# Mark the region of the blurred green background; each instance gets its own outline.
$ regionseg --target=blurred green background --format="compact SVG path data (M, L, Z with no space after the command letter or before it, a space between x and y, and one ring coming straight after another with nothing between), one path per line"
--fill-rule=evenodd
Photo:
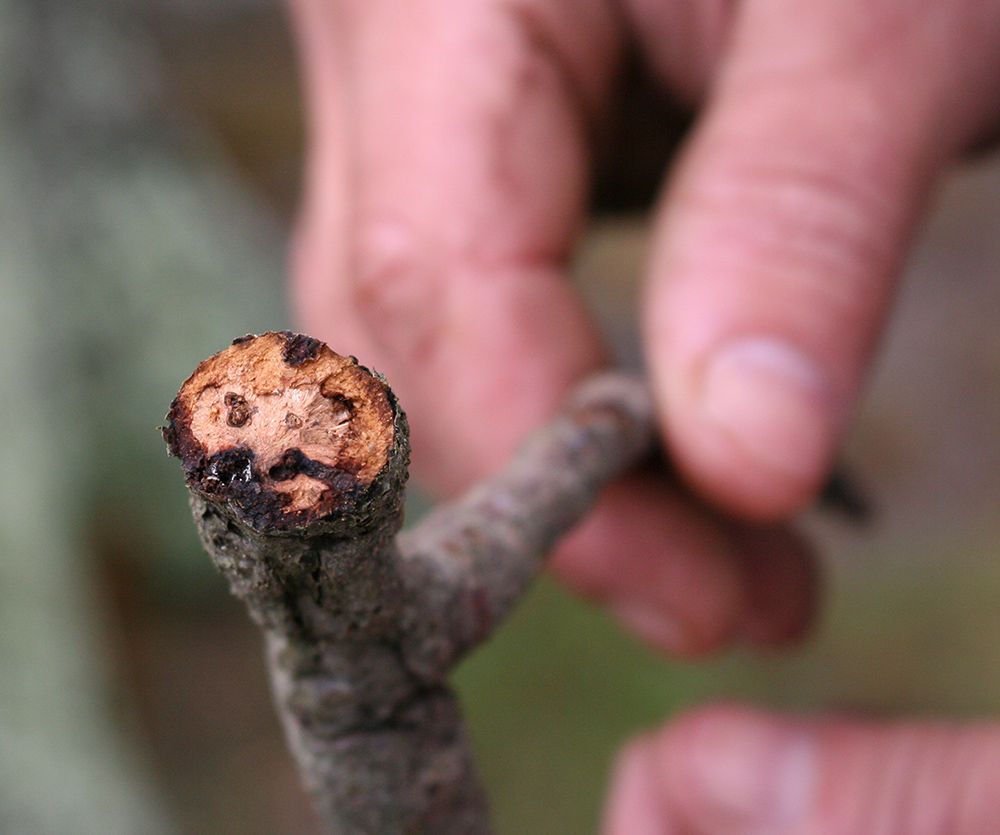
M3 289L0 367L2 557L0 561L0 833L310 833L316 830L271 713L257 634L198 549L176 463L166 459L156 428L179 384L199 360L243 333L290 326L281 279L302 154L294 64L281 9L260 0L115 1L0 0L0 279ZM673 663L642 648L602 614L543 579L496 638L459 670L457 677L502 833L594 832L613 752L631 735L703 700L738 698L800 710L837 708L963 716L1000 714L1000 396L1000 236L1000 166L987 158L952 177L911 261L900 309L844 457L878 508L874 523L860 530L814 514L801 521L822 547L827 591L823 620L806 647L780 658L734 653L699 665ZM624 359L635 358L631 302L646 243L642 214L603 216L583 239L574 275ZM604 175L609 195L631 175Z

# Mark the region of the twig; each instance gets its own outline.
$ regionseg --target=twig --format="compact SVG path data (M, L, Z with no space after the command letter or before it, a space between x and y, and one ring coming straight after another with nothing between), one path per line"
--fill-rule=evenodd
M603 485L652 450L654 421L650 398L641 382L619 373L595 377L576 392L562 415L530 439L505 470L458 501L442 506L411 531L398 536L408 455L407 420L384 380L312 339L287 332L244 338L203 363L183 385L170 410L164 435L171 452L181 459L202 543L264 633L275 699L292 750L329 831L339 833L478 835L489 832L487 805L470 753L457 703L445 680L450 669L465 652L483 640L518 600L556 540L582 517Z

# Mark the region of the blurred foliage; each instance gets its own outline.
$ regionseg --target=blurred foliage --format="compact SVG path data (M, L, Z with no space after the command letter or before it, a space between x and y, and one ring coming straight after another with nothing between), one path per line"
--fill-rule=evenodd
M183 493L168 488L177 478L155 433L177 384L179 360L185 368L245 330L284 324L281 302L281 238L277 228L254 210L254 198L203 156L189 155L193 128L158 106L159 72L141 28L106 4L4 1L0 6L2 101L0 135L3 316L0 414L7 442L3 446L2 560L0 569L0 831L21 833L160 832L167 828L160 803L144 785L139 754L122 732L136 718L111 666L116 634L103 607L110 597L92 550L99 543L127 543L134 559L174 577L187 569L178 556L193 553Z

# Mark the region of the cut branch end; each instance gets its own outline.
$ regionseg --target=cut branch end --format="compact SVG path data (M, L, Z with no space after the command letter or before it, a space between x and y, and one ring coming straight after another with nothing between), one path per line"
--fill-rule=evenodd
M230 515L261 534L313 528L351 513L388 470L405 468L406 444L404 418L385 382L352 359L342 357L317 340L298 334L272 332L238 339L232 345L201 363L181 388L172 405L163 432L171 453L181 459L188 486L203 498L226 509Z

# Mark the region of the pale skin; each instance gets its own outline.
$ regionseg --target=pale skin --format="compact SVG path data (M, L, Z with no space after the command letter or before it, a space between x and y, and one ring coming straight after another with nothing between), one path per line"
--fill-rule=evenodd
M937 180L958 156L994 136L1000 104L1000 2L990 0L812 0L801 2L697 0L290 0L302 63L310 147L306 188L293 258L294 291L302 328L387 374L410 415L417 476L451 494L505 462L518 440L550 414L572 382L606 362L607 352L565 277L567 259L583 222L593 139L602 130L625 37L635 32L651 73L668 89L699 108L694 128L662 188L639 318L664 438L685 485L651 471L619 485L557 555L552 567L566 583L606 605L645 638L675 654L695 657L734 642L780 646L804 632L815 604L815 578L809 550L780 523L814 498L859 392L892 299L899 268ZM747 833L1000 832L1000 730L996 726L785 718L721 705L683 717L626 748L615 774L604 827L608 835Z

